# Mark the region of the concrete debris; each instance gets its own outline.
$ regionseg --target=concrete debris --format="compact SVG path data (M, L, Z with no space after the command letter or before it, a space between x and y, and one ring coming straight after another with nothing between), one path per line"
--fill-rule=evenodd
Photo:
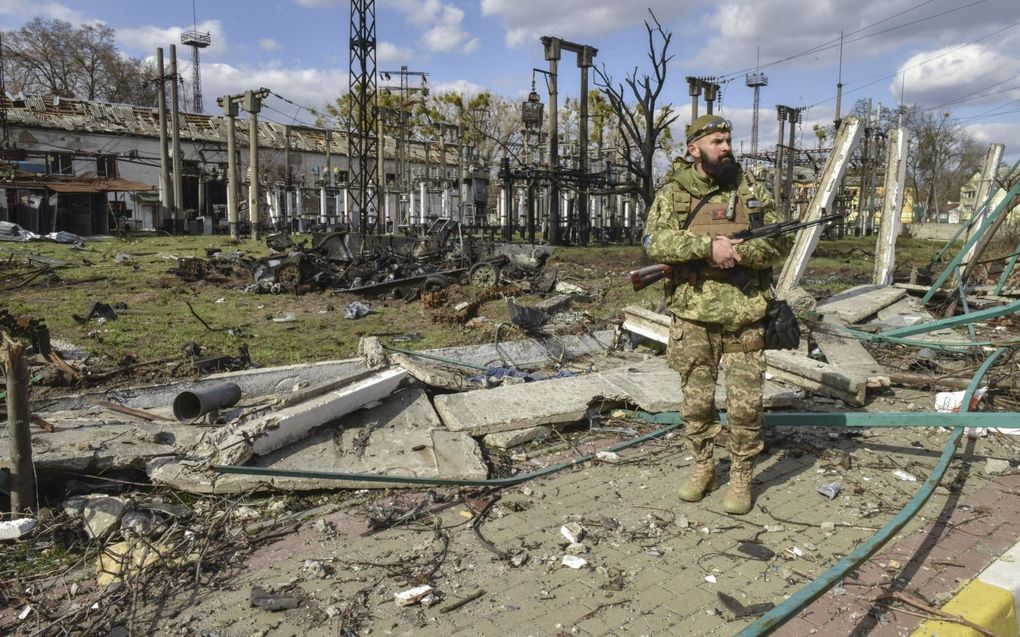
M831 500L836 498L839 494L841 490L841 486L837 482L833 482L820 485L817 490L821 494Z
M560 527L560 534L571 544L579 543L585 537L585 530L578 522L570 522Z
M919 479L910 473L901 469L898 469L893 472L893 474L897 479L904 481L915 482Z
M105 538L120 528L121 519L133 506L129 500L110 496L95 496L87 499L83 512L85 530L89 537L99 539Z
M541 441L551 434L554 429L549 426L541 425L539 426L501 432L487 434L481 439L487 447L505 449L518 446L535 441Z
M253 456L267 454L306 437L310 431L356 410L377 402L390 395L407 376L406 369L392 368L379 372L368 378L358 380L350 386L331 391L324 395L277 411L265 416L230 427L216 438L216 463L239 465L247 461Z
M150 543L144 540L130 540L106 545L100 553L96 562L97 582L100 587L106 587L123 580L132 578L148 567L160 562L173 553L173 547L168 544L158 543Z
M561 565L570 569L579 570L588 566L588 561L576 555L564 555L561 561Z
M397 606L404 607L416 604L423 601L427 597L433 594L434 590L432 586L428 585L422 585L400 592L394 593L394 601Z
M10 520L0 521L0 541L16 540L21 538L30 533L37 525L37 520L29 518L17 518Z
M984 471L985 475L1004 475L1011 472L1011 466L1009 460L994 458L989 458L985 460Z

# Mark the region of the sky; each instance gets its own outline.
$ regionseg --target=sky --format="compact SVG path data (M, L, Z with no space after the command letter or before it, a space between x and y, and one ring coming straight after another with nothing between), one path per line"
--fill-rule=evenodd
M647 22L651 10L672 39L664 98L680 111L677 132L689 120L690 102L685 75L714 76L724 79L721 113L733 121L736 150L749 151L754 92L745 85L745 75L757 69L769 78L760 95L759 148L772 147L777 138L776 104L806 108L797 132L798 146L817 147L814 124L830 124L835 114L836 83L842 80L844 114L859 98L871 98L875 107L895 108L902 102L956 117L982 144L1004 143L1007 161L1020 159L1020 0L645 0L639 3L615 0L376 0L378 70L425 72L430 90L490 91L520 101L530 92L533 68L548 69L539 38L548 34L599 49L594 62L618 83L636 69L640 75L649 72ZM0 0L0 29L16 29L35 17L56 18L76 24L101 23L115 29L117 49L128 56L153 57L156 47L176 44L183 71L190 73L191 48L180 45L180 32L192 29L211 33L212 45L200 52L205 112L218 112L214 97L262 87L272 90L261 116L285 123L313 123L315 111L348 89L349 3L345 0ZM577 96L580 77L573 53L565 53L560 63L560 95ZM546 103L543 79L538 75L538 89Z

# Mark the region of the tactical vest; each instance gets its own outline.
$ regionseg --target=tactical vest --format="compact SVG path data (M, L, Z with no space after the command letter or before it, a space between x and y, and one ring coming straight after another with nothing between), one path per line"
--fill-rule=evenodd
M731 191L728 199L721 202L709 202L702 205L700 199L691 197L689 211L698 211L692 220L689 215L685 222L685 229L695 234L712 236L721 235L727 236L751 228L752 224L752 215L760 215L760 204L752 195L744 182L737 190ZM728 271L702 263L681 266L677 275L678 280L686 280L693 286L702 280L729 281ZM761 223L760 217L753 221L755 223Z

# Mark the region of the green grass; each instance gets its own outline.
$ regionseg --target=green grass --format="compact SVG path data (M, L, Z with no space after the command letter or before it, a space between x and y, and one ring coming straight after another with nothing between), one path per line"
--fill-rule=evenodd
M492 342L498 323L508 320L506 305L501 299L481 304L478 314L491 320L472 329L435 320L419 303L385 298L367 299L331 291L275 295L247 293L241 288L252 281L247 274L227 282L201 281L189 284L168 271L176 265L171 256L205 258L207 248L237 249L255 257L269 254L263 242L246 241L231 247L225 237L158 237L89 242L84 251L46 242L0 244L0 306L17 315L28 315L46 320L52 338L66 339L113 363L134 360L183 359L182 348L190 340L202 345L203 355L236 354L241 344L248 344L253 360L262 365L279 365L356 356L359 338L369 335L420 334L422 339L407 346L417 349ZM659 284L634 293L627 272L648 263L639 246L560 247L545 266L557 271L559 279L583 286L592 293L592 301L575 303L573 309L587 312L597 320L617 318L630 303L653 308L662 296ZM821 280L820 292L830 293L870 279L874 252L874 237L820 242L804 283L810 288ZM938 243L901 238L897 251L897 261L923 267L942 246ZM23 264L29 254L64 260L70 265L52 270L59 282L40 276L24 287L13 287L32 267ZM81 325L71 315L84 315L94 301L127 304L117 320L100 325L94 320ZM373 313L356 321L344 319L344 308L355 299L369 303ZM278 324L270 319L293 314L298 321ZM128 263L115 263L116 254L133 254ZM208 329L188 310L188 302L212 330ZM518 302L536 303L537 297L521 294Z

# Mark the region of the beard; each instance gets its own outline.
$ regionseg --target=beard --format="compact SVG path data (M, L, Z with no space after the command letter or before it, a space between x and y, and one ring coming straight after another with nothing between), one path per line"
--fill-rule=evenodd
M724 188L731 188L737 185L741 169L740 164L736 162L732 154L725 154L719 156L714 162L706 157L702 156L702 168L706 174L716 182L716 184Z

